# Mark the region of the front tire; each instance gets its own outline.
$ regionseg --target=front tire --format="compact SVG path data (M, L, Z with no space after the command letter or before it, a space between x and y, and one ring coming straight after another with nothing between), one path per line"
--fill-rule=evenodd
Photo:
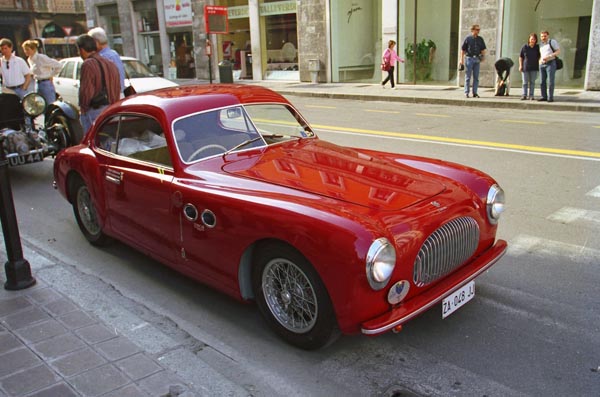
M50 139L55 145L59 151L67 147L79 144L83 138L83 128L78 120L72 120L68 118L63 114L58 111L50 116L48 122L46 123L47 129L52 131Z
M290 344L306 350L312 350L320 348L332 342L336 337L337 324L334 311L328 294L323 283L317 273L307 259L294 249L280 244L270 244L261 249L257 256L257 262L253 269L253 286L257 303L261 313L271 328L281 337Z
M85 237L92 245L101 246L106 245L111 239L103 233L101 225L99 221L96 208L88 188L81 178L77 177L74 181L71 188L71 195L74 214L80 229Z

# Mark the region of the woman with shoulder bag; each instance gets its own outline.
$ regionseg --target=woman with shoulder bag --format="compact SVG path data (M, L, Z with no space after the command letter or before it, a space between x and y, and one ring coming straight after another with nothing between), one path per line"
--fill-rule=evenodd
M394 71L396 62L404 62L404 59L400 58L397 54L394 49L396 42L393 40L389 40L388 47L385 51L382 56L382 71L387 71L388 75L382 83L382 87L385 88L386 83L390 80L392 90L395 88L394 75Z

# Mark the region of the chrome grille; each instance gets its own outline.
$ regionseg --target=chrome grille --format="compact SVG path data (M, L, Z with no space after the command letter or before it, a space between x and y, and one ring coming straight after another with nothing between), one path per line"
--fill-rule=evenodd
M463 217L452 220L439 228L428 237L421 247L414 264L413 277L414 284L418 286L424 286L437 280L450 273L468 260L473 254L477 248L480 234L477 222L472 217Z

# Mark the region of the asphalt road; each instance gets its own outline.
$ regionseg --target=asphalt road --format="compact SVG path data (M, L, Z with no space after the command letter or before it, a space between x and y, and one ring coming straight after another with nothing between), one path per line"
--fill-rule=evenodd
M23 244L60 259L67 269L88 284L57 277L54 282L74 298L88 294L91 286L101 293L104 304L91 308L100 316L119 306L156 327L202 357L213 368L253 395L351 395L518 396L600 396L600 185L600 118L597 114L537 111L531 112L305 98L290 98L313 125L320 137L340 144L421 155L467 164L493 175L507 192L508 210L501 222L499 237L509 241L510 249L503 259L476 281L476 296L471 302L443 321L438 306L406 325L402 332L372 338L361 336L343 337L332 346L317 352L302 352L279 341L267 328L253 305L243 305L184 277L118 242L103 250L90 246L79 232L70 207L52 188L52 160L10 170Z

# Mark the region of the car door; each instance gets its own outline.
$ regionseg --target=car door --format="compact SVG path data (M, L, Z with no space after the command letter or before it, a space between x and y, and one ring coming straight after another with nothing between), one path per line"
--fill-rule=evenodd
M101 166L101 173L107 209L107 215L110 228L119 239L163 261L174 263L176 250L173 239L175 229L172 200L173 169L167 144L161 125L157 120L147 116L122 114L107 120L98 129L94 140Z
M63 100L72 104L78 107L79 103L78 104L79 86L80 86L79 79L79 71L82 63L81 59L76 58L72 58L63 61L63 67L58 75L53 79L56 91L63 99Z

